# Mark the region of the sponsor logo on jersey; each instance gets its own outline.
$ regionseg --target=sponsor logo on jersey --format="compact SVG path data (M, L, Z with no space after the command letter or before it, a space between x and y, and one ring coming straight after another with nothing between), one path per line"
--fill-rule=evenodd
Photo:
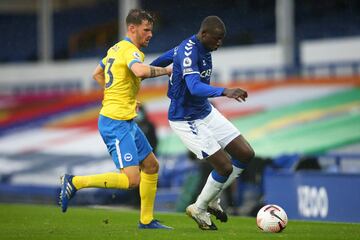
M213 69L208 69L200 73L200 75L202 78L209 77L211 76L212 70Z
M186 67L187 67L191 66L192 62L192 61L189 57L185 57L187 58L184 58L183 62L183 66Z

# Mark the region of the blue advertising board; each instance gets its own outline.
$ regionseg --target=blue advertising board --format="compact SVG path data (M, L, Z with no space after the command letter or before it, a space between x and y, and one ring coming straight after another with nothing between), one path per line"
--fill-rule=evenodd
M356 222L360 222L360 174L346 174L315 172L269 172L264 175L264 185L265 199L266 203L278 205L284 208L290 219L316 220L325 221Z

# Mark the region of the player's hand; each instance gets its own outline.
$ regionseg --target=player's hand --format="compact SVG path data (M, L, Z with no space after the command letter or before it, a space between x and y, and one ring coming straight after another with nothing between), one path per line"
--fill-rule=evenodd
M167 75L170 76L171 76L172 72L172 66L169 66L165 67L165 68L167 72Z
M225 88L223 92L223 95L229 98L233 98L238 101L240 102L245 101L248 96L247 92L245 90L238 88L231 89Z
M137 99L136 101L136 112L139 112L140 107L142 106L142 102L138 101Z

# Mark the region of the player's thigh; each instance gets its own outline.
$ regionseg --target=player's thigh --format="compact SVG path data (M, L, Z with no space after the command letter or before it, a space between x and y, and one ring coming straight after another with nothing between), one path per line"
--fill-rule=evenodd
M204 121L216 140L223 149L233 140L241 134L239 130L227 119L216 109L214 107L212 111L204 120Z
M142 162L153 150L147 138L143 132L140 128L135 122L134 125L134 130L135 134L134 137L136 146L138 153L139 162Z
M206 120L209 127L222 148L226 150L232 157L241 161L247 163L254 157L254 152L252 148L245 138L241 134L239 130L227 119L219 112L214 108L211 114Z
M211 132L204 123L203 120L197 120L193 121L169 121L170 125L172 129L180 138L187 148L191 151L196 155L198 159L203 159L208 157L212 155L220 149L221 147L213 136Z
M114 139L115 148L111 153L112 158L117 168L122 169L131 166L139 166L139 161L138 152L133 135L129 132L128 133L124 135L121 139L118 138Z
M153 149L150 144L147 138L140 128L139 128L136 123L135 129L136 127L135 138L135 142L137 149L138 153L138 157L141 169L143 171L150 174L157 173L159 168L159 165L157 160L155 156L152 151L153 151Z
M114 162L114 163L118 169L122 169L129 166L139 166L139 161L135 139L134 126L131 121L124 121L114 120L101 115L100 114L98 126L100 133Z

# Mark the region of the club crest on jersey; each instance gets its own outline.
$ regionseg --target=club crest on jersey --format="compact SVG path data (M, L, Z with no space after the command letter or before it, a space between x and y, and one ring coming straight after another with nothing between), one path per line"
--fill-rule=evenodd
M133 55L136 59L140 60L140 54L138 52L134 52Z
M127 152L124 156L124 160L128 162L132 160L133 158L132 154L128 153Z
M186 67L187 67L191 66L192 62L190 58L189 57L185 57L187 58L184 58L183 62L183 66Z

